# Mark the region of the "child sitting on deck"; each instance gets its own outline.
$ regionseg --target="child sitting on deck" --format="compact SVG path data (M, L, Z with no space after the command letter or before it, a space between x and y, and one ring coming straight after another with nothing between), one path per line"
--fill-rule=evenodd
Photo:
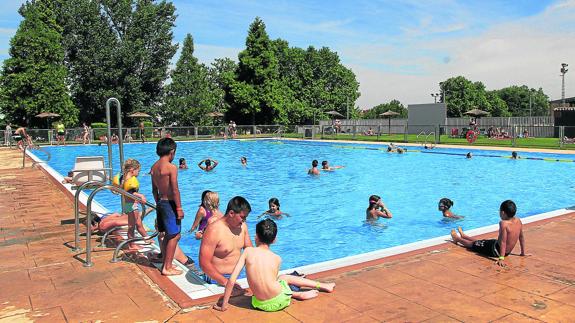
M268 312L273 312L281 310L289 306L292 298L300 300L310 299L318 296L318 291L331 292L335 289L335 283L323 283L292 275L278 275L281 262L281 258L270 250L270 245L275 242L278 227L272 219L266 219L259 222L256 227L256 247L247 247L240 257L226 285L224 295L213 308L217 310L225 311L235 283L240 272L245 265L248 284L253 293L252 302L252 307ZM289 285L301 287L310 289L302 292L292 292Z
M510 255L516 244L519 240L521 251L520 256L527 256L525 253L525 242L522 227L522 223L520 219L515 217L516 211L516 206L514 202L510 200L505 200L500 207L500 217L498 239L487 239L481 240L465 235L460 227L458 229L460 235L459 237L453 228L451 234L454 244L460 244L465 247L485 256L497 258L496 264L502 267L506 266L504 262L505 256Z

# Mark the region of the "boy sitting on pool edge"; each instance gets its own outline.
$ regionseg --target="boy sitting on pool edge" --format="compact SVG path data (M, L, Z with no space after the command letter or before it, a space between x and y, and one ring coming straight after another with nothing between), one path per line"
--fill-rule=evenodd
M516 244L519 240L521 251L520 256L529 256L525 251L525 241L522 227L522 223L520 219L515 217L516 211L516 204L510 200L506 200L500 204L500 217L498 239L485 239L481 240L465 235L460 227L458 229L460 235L459 237L453 228L451 234L454 243L459 244L473 251L485 256L497 258L496 264L502 267L506 266L504 262L505 257L510 255Z
M256 227L256 234L255 239L257 247L247 247L241 255L226 285L224 295L213 308L217 310L225 311L235 283L240 272L245 265L248 284L253 293L252 302L252 307L268 312L280 311L290 305L291 298L302 300L310 299L318 296L319 291L332 292L335 287L335 283L325 283L291 275L282 275L277 277L281 263L281 257L270 251L270 245L275 242L277 231L277 224L272 219L266 219L259 222ZM302 292L292 292L289 285L301 287L310 289Z

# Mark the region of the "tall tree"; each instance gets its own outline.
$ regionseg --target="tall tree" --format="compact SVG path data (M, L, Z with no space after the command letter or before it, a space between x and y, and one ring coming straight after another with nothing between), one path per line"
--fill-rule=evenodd
M67 72L64 63L64 51L62 47L62 28L56 21L56 16L50 5L43 1L31 1L24 4L19 11L23 19L15 35L11 40L10 56L4 63L0 81L1 92L0 101L0 109L7 117L7 121L19 124L28 123L29 126L40 127L46 127L45 121L34 117L37 113L46 112L52 112L60 114L62 122L66 125L72 125L77 123L78 117L78 109L73 105L65 83Z
M513 116L541 116L549 114L548 96L544 94L543 89L535 90L524 85L522 86L512 86L501 89L497 91L497 95L506 103Z
M379 104L370 109L363 112L362 117L364 119L378 119L383 118L379 115L389 110L399 113L399 118L407 118L407 110L400 101L394 99L388 103Z
M198 62L197 58L193 56L194 48L192 35L188 34L184 39L182 51L175 68L171 75L172 81L166 88L166 103L162 110L162 118L168 122L180 125L202 125L211 124L212 119L207 114L212 111L217 102L217 98L210 85L210 81L208 77L208 70L206 66Z
M440 83L440 87L442 95L442 99L447 105L447 117L462 117L466 111L477 108L491 113L492 116L509 116L507 108L495 95L488 95L483 82L473 82L462 76L457 76Z
M255 124L257 115L259 123L268 123L272 114L277 84L277 63L269 37L266 31L264 22L257 16L251 25L250 25L246 42L246 49L239 53L239 58L238 73L236 81L231 84L230 91L233 109L245 116L251 116L251 122Z
M114 96L119 99L125 114L139 110L157 113L163 99L163 85L168 76L168 69L170 61L177 49L177 44L172 44L173 36L172 31L176 17L175 8L171 2L146 0L77 0L73 1L55 0L60 2L60 18L64 27L64 43L66 47L66 61L71 73L71 87L74 100L81 108L83 117L93 120L101 120L104 116L103 104L108 97Z
M237 65L234 61L229 58L219 58L214 60L208 70L208 75L210 83L210 87L216 99L215 110L224 114L230 107L228 100L227 94L229 91L231 85L235 79L236 75Z

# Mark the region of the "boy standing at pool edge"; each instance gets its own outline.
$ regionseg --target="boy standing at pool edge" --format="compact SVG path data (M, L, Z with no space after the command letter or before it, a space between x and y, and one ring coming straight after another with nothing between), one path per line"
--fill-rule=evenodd
M180 238L181 224L184 214L181 204L181 202L177 179L178 169L172 162L175 156L177 146L174 140L170 138L163 138L158 141L156 149L159 160L151 167L152 185L152 189L154 198L157 205L158 225L158 230L165 233L165 237L160 245L161 251L164 256L163 266L161 270L162 275L178 275L183 272L173 265L173 259L178 242Z
M240 257L226 285L223 298L218 301L214 308L221 311L226 311L235 282L245 264L248 284L253 293L252 302L252 307L268 312L273 312L281 310L290 305L291 298L302 300L310 299L318 296L318 291L331 292L335 289L335 283L325 283L291 275L278 275L281 262L281 257L270 251L270 245L275 242L277 231L277 224L272 219L266 219L259 222L256 227L256 234L255 239L257 247L247 247ZM289 286L290 284L299 287L310 289L306 291L292 292Z
M497 257L496 264L502 267L506 266L504 262L505 257L510 254L519 240L521 251L520 256L528 256L525 252L525 241L522 227L522 223L520 219L515 217L516 211L516 206L514 202L510 200L506 200L500 204L500 217L498 239L489 239L479 240L469 236L465 235L460 227L458 229L460 236L458 236L454 229L450 233L455 244L459 244L473 251L488 257Z

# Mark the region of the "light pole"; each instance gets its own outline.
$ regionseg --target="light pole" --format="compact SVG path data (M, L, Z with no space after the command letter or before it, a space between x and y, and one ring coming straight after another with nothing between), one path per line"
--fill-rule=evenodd
M431 93L431 95L434 99L434 103L437 103L437 98L441 95L438 93Z
M442 94L441 97L441 103L446 103L446 92L443 86L443 82L439 82L440 90Z
M561 70L562 82L562 106L565 107L565 74L566 74L568 70L567 68L568 64L564 63L562 63L561 66L562 66L560 72Z
M531 93L532 93L530 88L529 91L529 115L531 118Z

